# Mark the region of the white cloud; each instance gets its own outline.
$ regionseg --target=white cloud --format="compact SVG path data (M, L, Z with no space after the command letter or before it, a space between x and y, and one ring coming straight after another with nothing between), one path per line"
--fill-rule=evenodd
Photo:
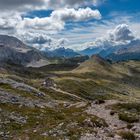
M27 44L31 46L35 47L40 50L52 50L62 47L66 44L68 40L64 38L59 39L55 39L45 34L39 33L26 33L22 35L20 35L20 36L23 41Z
M27 29L41 30L45 30L46 32L50 32L49 31L54 33L56 30L56 32L61 30L64 29L65 23L65 22L70 21L84 21L92 19L100 19L101 17L101 15L99 11L97 10L93 10L89 8L83 8L77 9L79 10L65 8L65 9L56 10L51 13L50 17L46 17L42 18L37 17L33 19L29 18L24 18L22 22L20 23L19 24L19 28L23 28L29 30Z
M124 24L120 24L122 25L119 25L113 30L109 32L109 40L121 42L125 42L124 43L128 41L131 41L135 38L133 34L128 25Z
M33 18L22 18L20 14L16 12L8 13L6 12L0 15L0 29L1 33L7 34L9 35L13 35L21 39L25 38L23 36L31 36L29 37L30 39L32 34L33 38L38 35L39 37L43 36L43 38L47 39L50 34L55 34L64 29L67 21L71 21L75 22L80 21L84 21L92 19L100 19L101 17L101 15L99 11L97 10L93 10L89 8L86 8L74 9L64 8L66 9L61 9L53 11L50 16L51 17L45 17L41 18L37 17L32 19ZM61 43L60 39L59 41L52 40L54 41L51 41L56 43L50 43L53 44L59 47ZM34 46L35 44L32 39L30 43L29 40L25 39L24 41L31 44L31 42L32 42ZM36 43L37 47L39 44L40 43ZM46 46L54 46L46 44L48 45ZM58 43L55 42L60 42ZM44 36L45 34L45 38Z
M99 11L97 10L93 10L90 8L78 8L85 6L85 7L97 4L97 0L4 0L0 0L0 30L1 34L6 34L11 35L17 37L22 40L24 38L24 42L29 44L30 45L34 45L39 46L39 41L41 42L40 43L44 41L40 46L46 47L47 46L55 48L53 46L53 45L58 47L62 45L65 42L62 36L57 42L57 40L50 37L49 36L53 34L56 34L61 31L65 29L65 24L66 26L67 21L78 22L85 21L93 19L101 19L101 15ZM26 15L27 12L37 10L44 10L53 9L53 11L49 17L41 17L43 18L36 17L32 19L33 18L26 18L21 15ZM98 1L102 2L105 0L99 0ZM30 39L26 39L28 38L26 36L30 37ZM50 40L51 44L50 46L49 42ZM32 35L33 37L30 36Z
M20 14L21 13L13 12L10 13L6 12L1 14L0 17L0 28L1 30L8 29L13 29L18 31L16 32L22 32L22 33L26 31L28 32L33 30L38 31L46 31L48 35L49 34L52 33L56 33L59 31L63 30L66 22L69 21L84 21L92 19L100 19L101 17L101 15L99 11L97 10L93 10L89 8L81 8L77 10L75 9L64 8L66 9L61 9L53 11L50 16L51 17L44 17L42 18L36 17L32 19L33 18L22 18Z
M112 16L113 15L110 15L110 19L103 19L100 21L90 22L86 23L86 26L75 24L73 24L73 27L70 31L69 29L69 34L66 34L68 33L64 31L63 34L58 34L57 36L58 38L64 36L70 40L70 43L65 47L70 48L71 48L75 50L82 50L88 47L91 47L96 45L92 45L95 41L97 39L102 38L106 38L102 36L108 36L108 31L112 31L116 28L116 24L117 25L125 24L129 26L129 28L135 37L140 38L140 31L139 33L140 27L139 20L135 20L140 14L140 13L131 14L127 15L125 13L120 15L120 14L117 13L117 16L116 14ZM127 42L126 40L125 42ZM92 43L89 43L90 42Z
M61 21L56 21L50 17L39 18L37 17L33 19L28 18L24 18L21 22L20 24L19 22L18 29L22 30L23 29L27 31L32 31L30 30L34 31L33 30L36 32L40 31L44 31L48 34L52 33L56 33L61 30L64 29L65 22Z
M78 48L84 48L82 49L91 48L99 48L99 47L103 49L106 49L110 47L115 47L123 45L127 45L131 43L132 41L137 40L137 36L135 36L133 32L128 25L124 24L121 24L116 27L114 28L116 29L108 30L105 35L106 36L99 37L101 38L96 38L96 40L91 42L88 42L83 44Z
M57 20L62 21L84 21L92 19L101 19L101 15L99 11L97 10L92 10L91 8L87 8L83 9L84 8L79 8L78 10L65 8L66 9L55 10L57 11L52 12L51 17L53 19L57 21Z
M99 4L100 3L104 2L106 0L0 0L0 8L2 11L5 10L10 11L8 10L17 11L22 11L39 9L51 9L68 8L74 8L72 7L76 8L84 6L90 6L94 5L95 6Z
M4 31L4 30L8 32L11 32L12 30L12 33L15 31L18 24L19 23L23 20L22 19L20 15L21 14L10 12L12 13L1 13L0 16L0 30Z
M96 6L104 2L105 1L107 0L60 0L62 1L58 0L48 0L48 4L50 7L57 8L63 8L61 7L71 8L75 7L76 9L76 7L89 6L94 6L92 5Z

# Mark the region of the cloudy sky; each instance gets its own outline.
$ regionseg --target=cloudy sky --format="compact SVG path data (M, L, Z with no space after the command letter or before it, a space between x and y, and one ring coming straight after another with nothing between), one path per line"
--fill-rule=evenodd
M50 49L52 50L61 47L71 48L75 50L81 50L88 47L99 46L104 43L113 44L119 44L128 43L132 40L136 39L140 37L140 0L77 0L0 0L0 34L5 34L12 35L17 37L29 45L33 46L42 50L46 49Z

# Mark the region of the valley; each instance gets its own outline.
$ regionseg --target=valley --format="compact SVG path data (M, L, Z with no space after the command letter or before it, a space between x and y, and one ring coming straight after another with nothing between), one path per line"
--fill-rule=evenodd
M53 68L48 65L41 68L21 67L9 64L4 67L1 67L0 78L0 113L1 111L0 120L0 139L36 139L40 140L65 139L75 140L73 139L88 140L101 139L120 140L124 138L131 140L135 139L139 140L140 136L140 121L139 123L140 114L139 110L140 106L140 61L130 61L115 63L111 63L103 59L96 54L75 68L71 68L69 69L63 65L63 70L62 67Z
M49 0L0 0L0 140L140 140L140 0Z

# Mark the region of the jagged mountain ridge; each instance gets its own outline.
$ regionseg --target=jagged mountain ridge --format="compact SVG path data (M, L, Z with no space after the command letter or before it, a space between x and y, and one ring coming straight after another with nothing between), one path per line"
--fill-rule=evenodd
M16 38L11 36L4 35L0 35L0 60L1 64L6 63L10 63L26 66L35 66L36 68L36 64L39 65L37 64L42 65L46 65L48 62L48 60L44 57L43 56L39 51L33 48L26 46L23 42ZM40 61L40 64L39 63Z

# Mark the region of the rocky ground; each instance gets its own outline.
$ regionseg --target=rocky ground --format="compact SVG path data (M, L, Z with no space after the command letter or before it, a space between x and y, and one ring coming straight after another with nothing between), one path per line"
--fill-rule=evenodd
M95 102L91 104L87 111L89 113L87 114L91 114L95 115L95 114L99 117L105 120L108 125L108 127L106 128L97 128L97 134L92 135L88 134L86 134L86 136L81 137L81 140L94 140L92 139L99 140L109 140L107 139L114 140L120 140L122 139L120 135L119 137L119 132L123 131L128 132L135 133L136 137L136 140L139 140L140 138L140 122L134 123L133 122L132 128L128 128L128 123L123 121L119 119L117 112L114 112L110 109L105 108L114 104L121 103L120 101L114 100L108 100L101 104L96 104Z
M60 71L49 72L44 69L43 70L37 69L29 69L21 71L21 69L15 71L15 69L10 70L1 68L0 75L0 140L52 140L56 139L61 140L124 140L122 139L131 140L140 140L140 93L138 63L136 68L129 70L123 65L115 64L115 69L119 70L119 72L113 71L110 76L96 73L94 72L83 73ZM108 70L103 73L107 74Z

